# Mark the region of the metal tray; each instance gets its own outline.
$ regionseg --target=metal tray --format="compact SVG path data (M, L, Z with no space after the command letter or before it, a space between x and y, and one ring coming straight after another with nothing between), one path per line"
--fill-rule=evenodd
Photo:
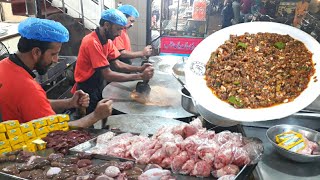
M92 148L96 147L97 137L78 145L74 147L69 149L69 151L71 154L75 154L80 152L84 152L91 153ZM235 179L235 180L239 180L248 179L252 173L255 168L257 164L254 164L250 165L246 165L240 169L240 171L237 175ZM122 158L112 156L108 155L97 154L93 154L94 159L95 158L104 160L117 159L121 161L135 161L134 159ZM179 180L193 180L198 179L198 177L192 176L183 175L177 174L173 174L174 178L175 177ZM201 179L215 179L214 177L210 176L211 177L203 178ZM119 134L124 133L120 131L117 131L114 133ZM137 133L133 133L131 134L135 134Z

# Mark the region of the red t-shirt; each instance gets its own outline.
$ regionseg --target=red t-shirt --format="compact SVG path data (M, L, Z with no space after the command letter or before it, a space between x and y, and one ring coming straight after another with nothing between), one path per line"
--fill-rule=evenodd
M9 120L19 120L20 123L28 122L28 121L55 114L48 100L45 92L43 89L25 69L11 61L8 57L0 62L0 112L4 121Z
M114 44L120 52L122 50L131 51L131 44L130 39L127 33L127 30L125 29L123 29L120 36L116 37L113 41Z
M109 66L109 61L107 60L112 60L117 58L120 56L120 52L117 49L112 42L112 40L108 40L106 44L102 45L98 37L97 33L94 31L84 37L81 44L76 64L74 76L76 82L83 82L87 80L94 74L95 70L96 69L102 67Z

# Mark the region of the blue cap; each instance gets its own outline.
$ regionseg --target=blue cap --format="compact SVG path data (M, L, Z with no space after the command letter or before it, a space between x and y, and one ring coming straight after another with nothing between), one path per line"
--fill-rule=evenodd
M136 8L131 5L123 5L119 7L118 10L119 10L123 13L133 17L136 18L140 17L139 16L139 13Z
M126 26L127 22L127 19L125 15L120 11L116 9L108 9L104 11L103 11L101 15L101 18L112 23L117 24L121 26Z
M30 17L20 23L18 27L18 31L22 37L29 39L30 39L49 42L57 42L61 43L70 41L69 40L69 33L67 29L60 23L52 20L42 19Z

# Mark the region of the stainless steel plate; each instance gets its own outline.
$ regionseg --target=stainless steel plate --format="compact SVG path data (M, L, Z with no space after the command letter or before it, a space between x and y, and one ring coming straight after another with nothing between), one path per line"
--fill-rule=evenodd
M301 162L309 162L320 161L320 155L305 155L289 151L277 145L275 141L275 136L281 133L290 131L290 130L301 133L302 134L309 140L315 142L319 145L320 139L320 133L311 129L300 126L284 124L282 125L278 125L271 127L267 130L266 135L271 144L273 145L277 152L285 157L294 161Z
M193 116L193 115L184 110L181 105L181 95L178 90L181 89L181 86L177 80L170 74L159 72L156 71L153 78L149 82L151 89L150 96L155 99L155 103L148 104L144 104L136 101L131 98L131 94L135 89L138 81L122 82L124 83L113 82L107 85L104 89L102 94L103 98L110 99L114 100L113 108L124 113L129 114L141 114L155 116L159 116L169 118L184 118Z

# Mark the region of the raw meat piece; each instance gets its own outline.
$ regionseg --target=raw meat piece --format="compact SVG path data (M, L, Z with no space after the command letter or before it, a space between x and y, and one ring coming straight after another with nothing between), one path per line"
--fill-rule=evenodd
M235 165L231 164L228 164L230 165L227 165L224 167L220 169L216 170L213 171L212 174L214 177L219 178L226 175L237 175L239 171L239 167Z
M306 155L311 155L313 151L317 149L317 144L313 142L308 140L308 139L303 136L303 138L305 142L305 148L299 151L298 152L298 153Z
M61 172L61 168L55 167L50 167L50 169L48 170L46 175L49 177L51 177L55 175L60 173Z
M204 160L211 164L212 164L215 158L216 153L219 151L220 147L214 140L213 142L209 144L205 144L201 145L198 147L196 152L200 159Z
M188 124L184 126L183 131L184 136L182 136L186 138L191 136L197 133L198 131L198 129L194 126Z
M165 133L164 133L159 136L157 137L159 138L157 138L160 143L162 144L166 142L173 142L175 141L175 137L174 134L170 133L172 132L167 132Z
M161 148L157 150L150 158L149 162L151 163L160 164L162 161L166 156L166 154L163 148Z
M231 142L235 145L234 146L240 147L244 145L243 140L243 138L241 134L239 133L233 133L229 131L223 131L219 133L214 137L214 138L216 142L217 142L221 145L225 144L227 142Z
M214 139L215 135L216 135L215 131L211 131L204 129L202 129L198 131L196 135L201 139L205 139L209 140Z
M152 137L152 139L156 139L161 135L168 132L171 133L173 128L175 127L163 127L159 129Z
M173 159L173 157L167 157L163 159L161 163L162 164L158 164L163 168L170 168L171 163Z
M250 140L246 142L245 146L243 147L246 152L247 150L248 155L250 159L250 163L257 163L262 157L263 149L264 151L263 144L261 142L254 139L250 139Z
M162 180L176 180L176 178L170 175L165 175L167 176L163 176L159 179Z
M220 148L217 154L216 152L214 164L215 169L219 169L229 164L233 161L234 153L234 147L233 142L228 142L224 144L220 147Z
M180 154L175 157L174 158L171 164L171 168L173 172L179 172L186 161L189 160L189 157L187 152L186 151L182 151Z
M203 125L202 121L198 118L195 118L194 120L189 123L191 125L198 129L198 130L203 129Z
M112 180L114 179L108 176L103 174L104 175L99 175L98 178L97 176L95 180Z
M177 135L181 135L179 136L184 137L184 132L183 132L185 125L181 125L173 127L172 132L172 134Z
M162 169L162 167L156 164L149 164L145 167L144 171L148 171L147 170L155 168Z
M126 170L132 169L134 166L134 162L130 161L127 161L123 162L117 163L119 164L115 167L118 167L121 171Z
M234 152L234 156L232 164L239 166L243 166L250 163L250 158L247 151L242 147L235 147Z
M189 155L193 157L194 158L196 158L196 151L197 149L203 142L198 136L194 135L192 136L191 136L185 139L181 144L181 149L187 151Z
M114 133L110 131L108 132L98 136L97 139L97 144L105 144L115 136L115 133Z
M127 180L127 176L126 173L120 173L116 179L119 180Z
M171 175L171 172L168 170L166 170L154 168L155 169L151 169L145 172L138 177L138 180L159 180L162 178L160 177Z
M219 180L233 180L237 177L234 175L225 175L223 176L218 179Z
M110 166L105 169L105 174L108 176L113 178L117 176L121 173L119 168L115 166Z
M177 146L175 143L171 142L168 142L164 143L164 144L162 148L164 151L167 157L172 156L178 155L180 152L180 148L178 147Z
M146 150L141 156L136 159L136 162L139 164L148 164L150 160L150 158L154 153L156 150L152 149L148 149L150 150Z
M194 167L194 168L191 173L191 175L193 175L199 177L209 177L210 175L211 169L212 171L212 166L207 162L202 160L202 161L197 162Z
M180 174L184 174L185 175L190 174L190 172L194 169L195 163L195 161L191 159L190 160L186 161L186 163L184 164L179 172Z

